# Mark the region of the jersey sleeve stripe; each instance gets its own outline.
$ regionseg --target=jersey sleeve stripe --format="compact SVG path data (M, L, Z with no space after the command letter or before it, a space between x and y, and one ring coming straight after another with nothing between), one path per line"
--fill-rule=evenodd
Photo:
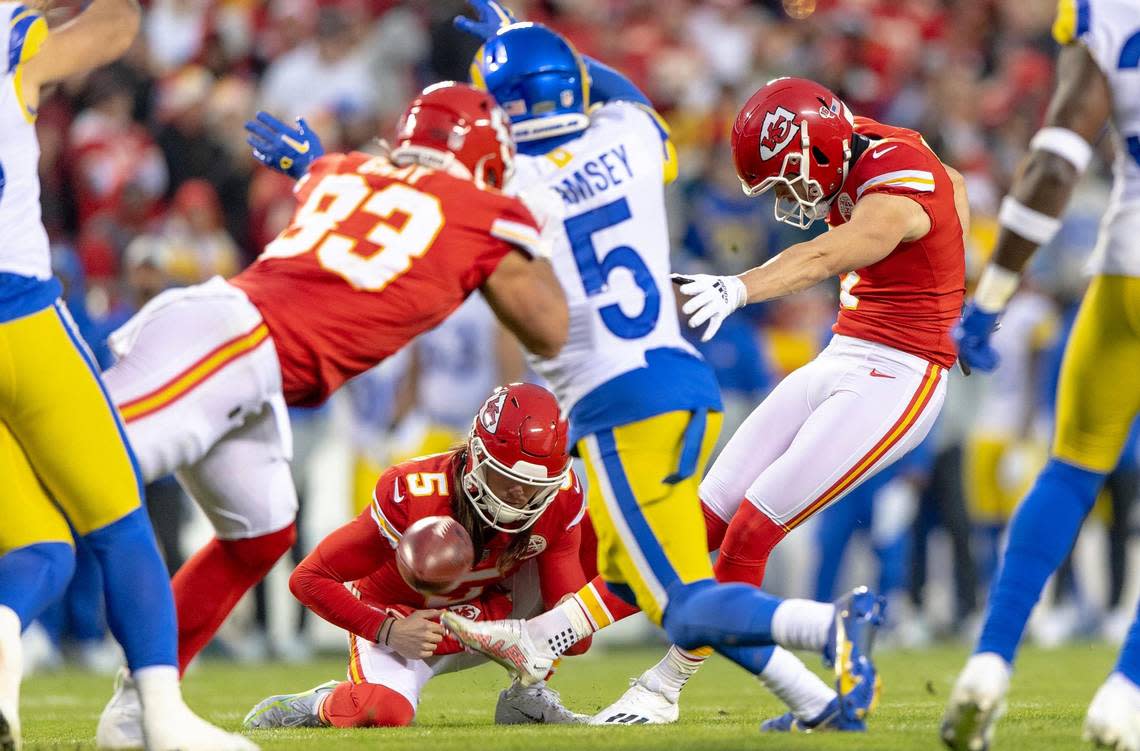
M537 231L532 227L524 224L503 219L496 219L492 224L490 232L495 237L518 246L525 250L531 255L537 257L542 255L540 251L540 237Z
M856 191L856 201L860 198L865 191L871 188L886 185L910 188L922 192L933 192L935 187L934 175L930 172L918 170L899 170L878 175L864 182Z
M389 542L394 549L397 546L402 535L387 518L381 509L379 502L373 493L373 498L371 508L371 515L378 528L381 533Z
M583 497L582 505L578 512L568 524L566 527L567 532L572 529L581 522L585 514L587 506L585 499Z
M43 39L36 39L39 35L33 29L38 21L43 22L42 16L20 5L13 12L10 22L10 30L8 50L8 72L14 72L21 62L32 56Z

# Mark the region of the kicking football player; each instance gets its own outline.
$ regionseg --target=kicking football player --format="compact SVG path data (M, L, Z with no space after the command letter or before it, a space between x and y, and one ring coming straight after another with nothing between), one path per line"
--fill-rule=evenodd
M862 685L861 712L871 700L874 671L858 643L879 610L874 597L862 594L852 607L777 599L752 586L715 584L696 487L720 426L720 399L711 370L683 338L673 304L663 186L675 173L675 159L667 131L642 94L617 72L577 54L564 39L542 26L518 22L496 2L477 0L478 20L459 18L457 24L485 40L472 68L472 80L492 93L508 113L521 156L513 189L524 195L555 191L544 229L553 238L555 270L567 294L571 311L570 341L557 358L534 359L534 368L551 383L570 419L571 441L586 463L591 518L597 531L599 568L608 588L635 602L686 648L713 645L769 683L792 685L827 706L836 694L795 659L770 661L773 650L744 647L782 642L820 650L838 633L843 692L853 694ZM445 612L443 623L469 645L490 654L511 669L537 680L563 644L590 633L597 623L576 603L522 625L519 621L472 623ZM597 586L580 595L597 605Z
M956 332L962 359L982 371L998 367L998 356L990 342L994 327L1018 287L1022 270L1039 245L1048 243L1060 228L1060 216L1092 155L1092 145L1110 122L1117 132L1114 189L1091 265L1097 271L1083 300L1063 360L1058 389L1054 436L1049 460L1015 514L976 650L957 679L942 724L942 738L950 748L976 751L988 746L1004 706L1012 665L1026 623L1046 581L1069 552L1107 474L1117 463L1140 407L1140 132L1140 16L1131 0L1061 0L1053 33L1062 46L1057 62L1057 82L1044 127L1036 134L1010 194L1001 202L998 244ZM1126 751L1140 750L1140 615L1130 628L1116 666L1091 701L1085 724L1085 736L1099 745Z
M251 728L310 726L363 727L411 725L422 688L435 675L473 667L486 659L469 653L438 624L441 609L479 620L538 613L581 588L586 581L577 557L586 505L568 453L568 427L552 394L537 385L513 384L497 388L480 408L463 448L401 463L384 472L377 483L370 508L323 540L295 570L289 583L297 598L320 616L349 632L349 681L331 681L304 693L268 697L246 714L245 725ZM475 563L455 589L439 595L424 595L408 586L397 568L395 549L407 528L422 518L448 515L462 523L475 545ZM556 693L543 685L527 688L516 682L501 694L495 722L513 724L530 722L569 723L587 719L563 708ZM574 653L584 652L589 643L579 642Z
M290 436L285 405L317 406L348 379L372 367L439 322L479 288L499 317L527 347L547 356L557 353L567 334L566 302L544 254L533 217L520 201L497 190L512 171L514 151L505 116L490 96L461 83L432 86L414 99L401 119L394 146L386 155L338 154L321 157L318 141L302 127L296 133L264 114L262 120L285 130L282 136L255 122L251 139L263 159L301 179L296 188L299 206L290 226L268 245L255 264L228 281L216 278L201 285L160 294L109 339L118 361L105 375L147 480L173 472L210 519L218 535L182 566L173 579L179 630L179 664L182 669L211 638L235 604L293 544L297 500L289 468ZM138 744L138 703L131 682L123 681L100 723L102 746Z
M90 70L118 58L130 46L139 26L139 9L135 0L93 0L79 16L52 31L37 8L47 3L0 2L7 53L0 104L0 234L0 482L0 698L0 749L20 748L19 690L22 674L21 631L64 592L74 569L71 523L102 567L109 625L136 676L142 704L142 735L150 749L256 749L241 736L225 733L195 716L181 699L177 669L175 611L169 583L142 500L142 485L126 434L93 359L61 299L62 286L52 275L47 234L41 224L35 120L41 87Z

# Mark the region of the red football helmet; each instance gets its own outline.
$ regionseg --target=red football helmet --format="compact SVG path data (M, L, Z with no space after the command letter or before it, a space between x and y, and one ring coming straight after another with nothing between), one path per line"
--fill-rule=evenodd
M491 96L464 83L442 82L428 87L409 104L398 124L395 146L391 150L392 159L397 163L416 161L434 169L447 170L455 168L481 186L485 184L501 189L513 171L515 146L510 134L509 119Z
M738 114L732 132L733 159L745 193L752 197L778 186L775 208L777 220L805 229L818 219L826 217L830 202L842 187L849 165L853 135L853 116L845 104L826 88L814 82L797 78L777 78L753 94Z
M568 426L553 395L544 388L531 384L516 383L499 387L492 393L476 416L468 440L468 453L462 479L463 490L483 522L494 529L511 533L523 531L535 523L567 480L571 462L567 449Z

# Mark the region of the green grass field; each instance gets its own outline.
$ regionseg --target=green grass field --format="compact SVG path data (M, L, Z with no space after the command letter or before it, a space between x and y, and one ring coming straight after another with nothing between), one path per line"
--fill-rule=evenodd
M495 665L438 678L427 686L415 727L402 729L262 731L251 735L266 749L464 749L604 749L608 750L652 748L683 749L873 749L883 751L940 748L936 728L951 684L967 653L962 648L939 648L917 652L895 651L878 657L885 684L882 702L866 736L838 735L761 736L755 729L759 720L782 711L775 700L742 671L719 657L711 661L693 680L683 695L681 721L674 726L598 728L556 726L491 727L497 690L505 685L505 673ZM1114 651L1102 645L1080 645L1049 652L1026 649L1013 682L1011 708L999 729L997 748L1040 751L1082 748L1080 729L1087 703L1113 663ZM206 664L189 676L184 687L190 704L209 719L236 730L247 709L266 694L301 690L344 673L343 660L328 659L302 665L235 666L218 663ZM25 737L29 749L70 749L91 747L98 713L111 692L108 679L70 672L31 677L25 684L23 706ZM568 706L581 712L598 710L625 690L626 682L662 655L660 649L643 649L612 651L566 661L555 682Z

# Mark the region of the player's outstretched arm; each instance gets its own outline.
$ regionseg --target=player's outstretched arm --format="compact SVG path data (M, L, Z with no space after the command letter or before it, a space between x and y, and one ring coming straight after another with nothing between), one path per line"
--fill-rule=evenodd
M1111 112L1111 92L1106 78L1089 51L1083 44L1073 43L1063 47L1058 59L1057 85L1047 113L1045 126L1032 139L1029 153L1020 166L1011 191L1003 200L999 214L1001 228L993 256L981 275L973 298L967 305L953 335L959 349L959 359L968 366L992 371L1000 361L989 341L998 318L1019 286L1021 271L1040 245L1047 243L1061 227L1059 218L1091 156L1093 143L1103 131Z
M549 262L541 259L530 260L520 252L512 251L506 255L481 287L482 293L500 320L520 341L529 351L540 357L553 358L559 353L568 335L568 309L564 294Z
M689 317L689 326L696 329L708 322L702 341L711 339L727 316L739 307L788 295L807 289L828 278L875 263L890 254L900 243L920 239L930 230L930 220L922 206L915 201L899 195L871 194L862 198L856 205L850 220L811 240L791 246L762 265L736 276L673 275L682 295L690 296L681 309Z
M93 0L86 9L72 20L48 32L37 53L23 65L23 79L24 92L31 107L38 101L38 91L41 86L81 73L89 71L115 60L125 53L135 38L140 24L140 12L137 0Z

